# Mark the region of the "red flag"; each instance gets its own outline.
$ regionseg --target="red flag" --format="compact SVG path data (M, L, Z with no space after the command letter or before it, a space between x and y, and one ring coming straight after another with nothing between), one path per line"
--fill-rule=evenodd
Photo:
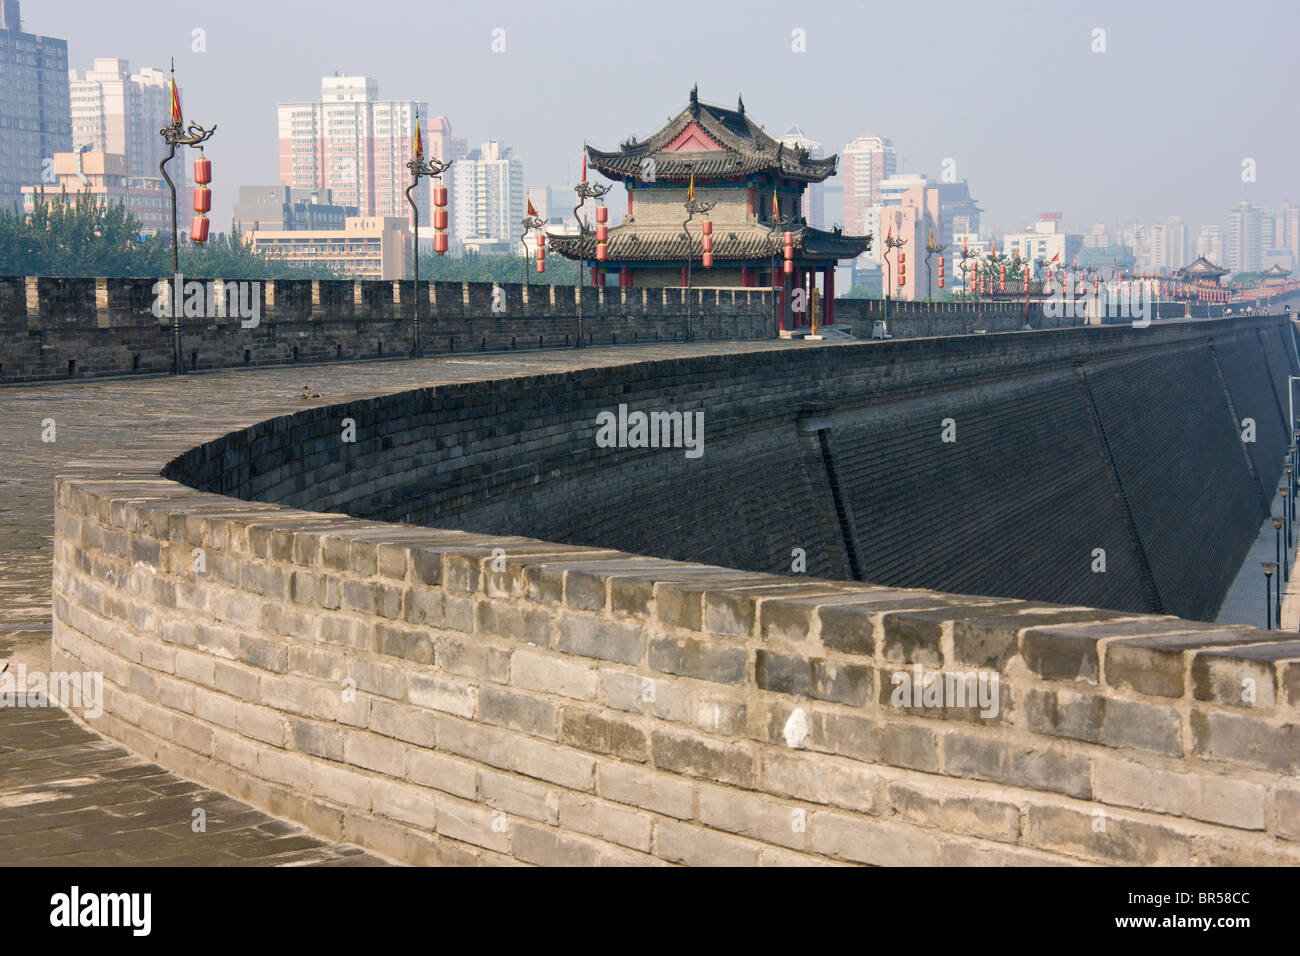
M527 200L527 215L533 218L539 218L536 210L529 197Z
M585 183L587 180L587 156L584 149L582 159L582 169L581 182Z
M419 122L417 117L415 126L414 145L414 157L417 159L422 159L424 155L424 150L422 138L422 134Z
M1060 253L1058 252L1051 257L1050 262L1055 262L1059 261Z

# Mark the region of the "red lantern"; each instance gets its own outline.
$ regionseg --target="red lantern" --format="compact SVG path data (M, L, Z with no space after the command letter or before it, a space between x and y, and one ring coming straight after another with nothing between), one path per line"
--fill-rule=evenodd
M435 229L440 231L447 229L449 216L448 210L444 208L435 208L433 212L433 225Z
M196 212L203 213L211 212L212 198L211 190L204 186L195 186L193 193L193 207Z
M704 268L711 268L713 264L713 254L707 251L703 253L702 262Z
M544 250L546 238L545 234L538 232L536 239L536 244L539 251Z
M791 246L793 242L793 235L791 231L786 231L783 235L783 243L787 246Z
M596 247L596 260L602 262L607 261L608 257L608 245L604 242L597 242Z
M785 245L783 251L783 256L786 261L792 260L793 256L793 248L789 245Z
M211 182L211 161L207 158L202 156L194 161L194 182L201 185Z
M190 233L191 239L196 243L202 243L208 240L209 222L208 217L201 215L197 215L193 218Z
M906 256L904 252L900 249L898 253L898 258L897 260L900 267L904 265L906 261Z
M784 260L784 273L787 275L791 275L793 272L793 262L789 259Z
M441 255L445 254L448 249L448 236L444 233L439 233L434 235L434 250L436 254Z
M706 233L703 237L703 250L706 252L712 252L713 248L713 237Z
M608 207L604 205L598 205L596 208L596 219L597 223L606 223L608 218Z
M536 265L536 270L539 275L545 272L545 263L543 259L538 259Z
M940 275L937 280L938 288L943 289L945 286L945 281L943 275Z
M433 188L433 200L435 207L441 208L447 206L448 192L446 186L438 185Z
M713 225L711 220L704 220L702 223L702 232L704 236L711 236L712 232L712 227Z
M608 226L602 223L596 227L596 239L598 243L604 243L608 241Z

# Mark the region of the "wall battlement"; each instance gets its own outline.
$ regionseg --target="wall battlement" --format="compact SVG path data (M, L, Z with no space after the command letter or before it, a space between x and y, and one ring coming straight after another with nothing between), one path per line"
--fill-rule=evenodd
M173 347L170 318L154 316L156 279L106 278L0 277L0 383L49 380L170 371ZM182 317L183 350L188 368L207 369L263 365L380 359L407 355L412 339L413 282L407 281L351 280L264 280L248 298L256 298L258 325L246 328L231 304L222 315ZM422 281L422 339L428 354L566 347L579 341L575 287ZM684 288L583 288L583 340L592 345L686 340L688 297ZM696 289L690 295L691 331L695 340L775 338L773 295L765 289ZM1021 303L984 303L978 311L958 303L894 302L889 306L890 330L896 337L1018 330L1025 323ZM836 301L837 323L864 338L884 312L882 301L841 299ZM1047 319L1039 313L1031 317L1034 328L1071 327L1075 319Z
M939 439L938 401L956 409L957 439L1005 456L991 478L969 461L957 484L978 506L977 481L999 480L1020 508L1051 505L1029 493L1049 476L1066 548L1076 527L1104 523L1084 488L1143 488L1137 434L1158 424L1171 438L1154 453L1197 456L1220 500L1218 535L1239 536L1270 479L1229 427L1248 402L1276 417L1277 392L1235 386L1239 366L1263 380L1287 367L1277 318L852 345L667 361L394 392L296 412L253 409L200 435L151 437L70 468L56 483L54 667L105 672L105 714L93 726L173 770L333 836L414 863L989 864L1075 863L1296 865L1300 852L1300 649L1266 632L1087 606L900 586L828 579L845 538L830 516L808 512L810 578L720 566L730 536L788 561L796 512L768 526L765 510L807 498L828 424L831 454L846 454L839 437L879 422ZM709 432L702 461L727 472L748 453L755 464L732 479L745 494L711 502L715 525L698 535L696 502L722 491L676 450L595 449L592 411L625 402L702 407ZM896 706L896 682L917 669L997 677L996 713L916 699ZM668 521L701 554L644 556L617 543ZM1098 458L1083 484L1063 484L1052 439L1066 414L1072 460ZM843 495L859 515L868 514L873 474L845 458ZM1180 376L1201 387L1226 382L1208 404L1181 410ZM943 501L956 567L969 561L954 500ZM1046 427L1016 432L1005 414L1051 395L1058 404L1028 407ZM1100 394L1120 407L1139 397L1153 407L1146 419L1111 413ZM1164 540L1163 512L1146 527L1132 504L1139 541ZM1108 571L1177 595L1133 564ZM555 542L535 531L571 524L587 539ZM1009 523L983 532L988 563L1007 559L994 545ZM1204 444L1177 447L1185 428L1210 421ZM885 497L905 511L919 506L901 485ZM1178 457L1160 460L1161 475L1190 471ZM864 459L892 462L907 451L867 450ZM344 418L353 420L357 442L339 441ZM1106 474L1099 433L1116 446ZM855 533L870 540L875 520L859 520ZM920 497L934 497L933 478L920 478ZM408 515L441 527L391 523Z

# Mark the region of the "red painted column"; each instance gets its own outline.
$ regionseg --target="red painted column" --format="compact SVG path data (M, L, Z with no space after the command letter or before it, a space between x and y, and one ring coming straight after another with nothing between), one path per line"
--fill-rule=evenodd
M748 215L753 216L756 210L756 194L755 187L751 185L748 189L747 194L747 209Z
M620 268L620 287L630 288L633 285L631 269L625 265Z
M592 265L591 270L591 287L598 287L598 267Z
M687 268L684 266L682 266L680 272L680 286L684 289L687 285Z
M627 215L630 217L633 213L633 190L629 188L627 191Z

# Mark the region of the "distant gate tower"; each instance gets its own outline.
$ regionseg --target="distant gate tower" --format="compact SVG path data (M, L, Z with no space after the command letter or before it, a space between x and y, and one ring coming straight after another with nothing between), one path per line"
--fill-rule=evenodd
M789 147L770 136L746 116L742 98L734 111L700 102L693 87L687 107L646 140L627 139L616 152L586 147L591 165L608 179L622 181L628 193L627 213L621 223L608 229L608 253L604 263L596 263L596 236L547 235L552 250L568 258L592 262L591 284L603 286L609 273L617 274L619 286L687 286L687 255L693 259L692 287L772 288L780 290L785 328L793 328L791 289L806 288L809 275L823 274L822 323L833 324L834 270L838 260L851 260L871 247L871 235L852 236L810 227L800 214L804 189L835 174L838 157L812 158L806 149ZM690 219L690 246L683 237L684 205L693 178L695 199L716 202L709 214ZM701 269L702 219L712 220L713 267ZM793 233L793 273L783 272L783 235Z

